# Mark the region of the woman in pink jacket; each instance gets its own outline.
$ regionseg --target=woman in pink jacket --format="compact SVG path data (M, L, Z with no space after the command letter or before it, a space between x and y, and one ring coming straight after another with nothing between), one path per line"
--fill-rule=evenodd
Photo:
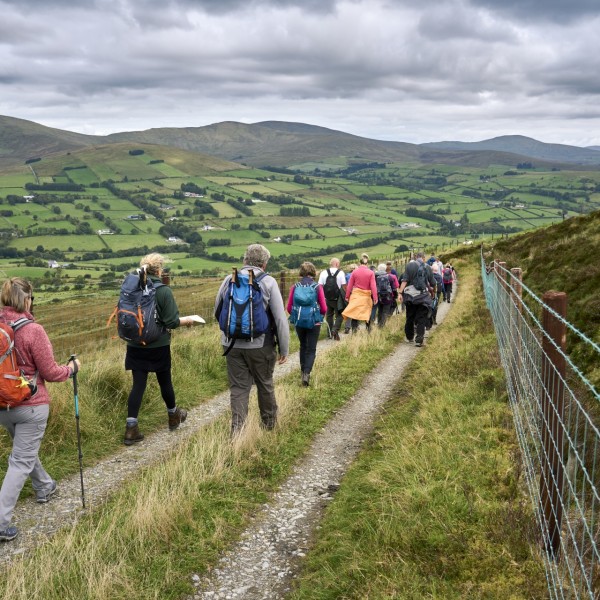
M52 346L43 327L35 322L32 312L33 290L29 282L20 278L13 278L3 283L0 295L2 306L0 310L0 321L9 324L23 318L31 321L14 331L17 364L26 378L32 380L37 373L36 389L30 398L13 408L0 408L0 423L8 432L13 441L12 451L8 460L8 468L0 492L0 541L10 541L18 535L17 527L10 526L14 508L27 477L31 479L38 503L46 503L56 490L57 484L44 469L38 457L39 448L46 428L49 412L50 397L45 382L63 382L73 375L73 366L59 366L54 359ZM81 363L75 359L75 368L79 369Z
M346 299L348 305L342 314L346 318L350 318L353 333L357 331L359 325L359 321L365 321L368 332L370 329L370 322L373 305L378 303L376 280L374 272L368 268L369 258L368 254L364 253L361 256L359 267L352 272L346 290Z

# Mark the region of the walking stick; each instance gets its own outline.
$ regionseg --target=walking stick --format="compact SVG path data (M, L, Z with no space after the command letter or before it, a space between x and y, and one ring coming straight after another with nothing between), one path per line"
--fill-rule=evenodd
M78 367L76 361L75 363L76 354L72 354L68 362L73 362L73 373L74 395L76 426L78 449L78 455L80 471L81 493L82 506L85 510L84 482L83 477L83 463L82 461L83 457L81 445L81 441L79 417L79 409L78 390L77 377Z

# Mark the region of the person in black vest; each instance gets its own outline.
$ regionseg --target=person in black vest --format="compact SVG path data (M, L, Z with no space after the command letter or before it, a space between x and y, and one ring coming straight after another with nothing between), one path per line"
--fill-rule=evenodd
M424 252L417 252L415 260L408 263L401 280L399 291L402 296L406 309L405 335L409 342L415 341L415 346L422 346L424 342L425 330L429 320L433 297L435 296L436 283L430 266L424 262Z
M190 327L194 324L191 316L180 317L177 305L170 286L164 285L156 289L156 305L157 321L165 327L164 333L154 342L144 345L128 342L125 360L125 369L132 372L133 383L128 399L128 410L123 444L130 446L145 439L138 426L138 417L147 383L149 372L155 373L162 397L167 409L169 431L174 431L186 420L187 411L177 406L171 375L171 330L184 325ZM147 275L155 284L160 283L165 260L161 254L151 253L141 259L140 266L146 270Z
M318 282L323 288L327 306L326 321L328 325L331 337L336 341L340 340L339 333L343 320L342 313L345 307L345 302L346 278L342 269L340 269L340 262L338 258L332 258L330 261L330 267L321 272Z

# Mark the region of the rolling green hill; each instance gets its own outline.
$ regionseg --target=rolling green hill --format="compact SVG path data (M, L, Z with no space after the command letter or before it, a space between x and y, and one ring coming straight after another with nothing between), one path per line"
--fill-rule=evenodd
M115 143L127 143L161 145L211 155L222 159L259 167L271 166L288 167L304 163L347 164L355 162L408 162L424 164L442 164L483 168L498 164L514 167L535 157L536 167L551 168L565 168L570 165L593 166L600 164L600 153L590 149L544 143L519 136L512 136L474 143L446 142L418 145L400 142L375 140L321 127L299 123L272 121L251 124L224 122L201 127L173 128L155 128L144 131L122 132L104 136L91 136L53 129L31 122L9 117L0 117L0 171L39 157L47 157L87 147Z

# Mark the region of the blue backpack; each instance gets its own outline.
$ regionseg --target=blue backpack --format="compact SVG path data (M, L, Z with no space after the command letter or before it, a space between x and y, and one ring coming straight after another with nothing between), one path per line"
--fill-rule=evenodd
M302 284L295 284L292 310L289 319L292 324L298 328L312 329L316 324L321 323L323 319L318 306L317 299L317 283L307 284Z
M271 324L263 302L263 294L259 283L268 273L262 273L255 277L253 271L249 269L248 274L240 273L234 267L232 277L228 287L229 288L218 308L215 315L218 320L220 328L225 334L230 345L225 352L224 357L233 347L236 340L251 340L269 332L271 328Z
M123 281L117 306L109 319L108 326L115 316L117 320L117 331L120 338L128 342L132 342L143 346L154 342L168 330L157 321L156 289L164 284L152 281L144 269L137 269L136 272L128 274Z

